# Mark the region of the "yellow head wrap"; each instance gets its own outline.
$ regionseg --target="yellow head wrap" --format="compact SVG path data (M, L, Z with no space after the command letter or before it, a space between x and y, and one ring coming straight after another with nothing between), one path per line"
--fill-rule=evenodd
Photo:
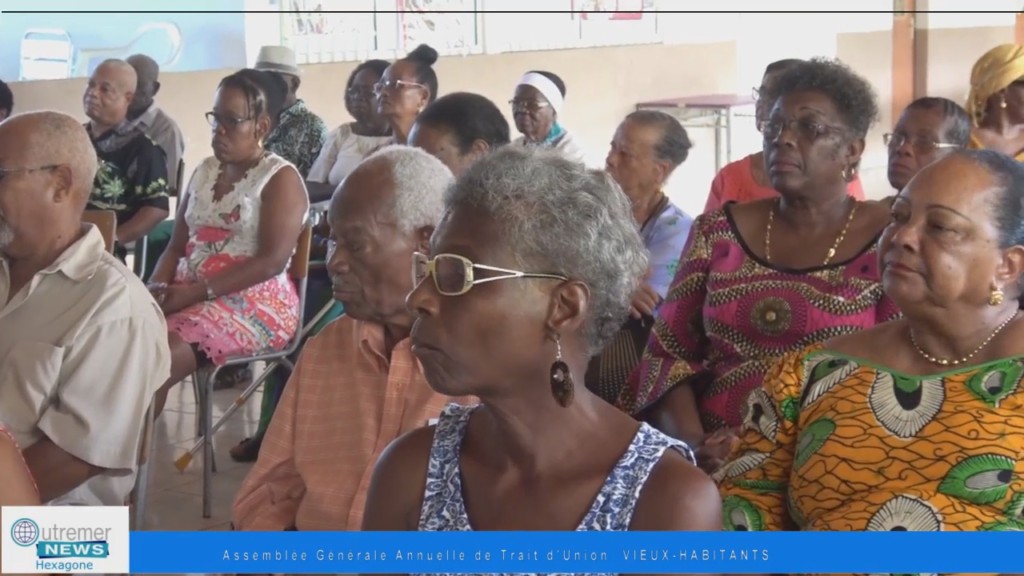
M989 98L996 94L1024 76L1024 47L1016 44L1002 44L988 51L973 66L970 79L970 92L965 106L975 125L979 123L984 115Z

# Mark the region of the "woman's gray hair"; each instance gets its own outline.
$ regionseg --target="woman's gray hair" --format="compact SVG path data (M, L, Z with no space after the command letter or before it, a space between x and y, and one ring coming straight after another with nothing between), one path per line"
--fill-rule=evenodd
M561 273L572 279L584 282L590 288L590 304L584 331L591 355L600 352L622 326L628 314L633 294L647 269L647 253L635 222L628 199L612 178L603 171L591 170L552 151L508 146L500 149L474 163L453 185L444 199L449 212L463 206L479 210L494 219L505 242L524 271Z
M362 164L367 166L373 162L384 162L389 167L394 183L394 201L393 212L398 226L403 232L410 233L427 226L434 227L439 223L444 211L443 199L446 190L452 184L454 177L449 168L435 157L418 148L402 145L391 145L380 149L366 158Z

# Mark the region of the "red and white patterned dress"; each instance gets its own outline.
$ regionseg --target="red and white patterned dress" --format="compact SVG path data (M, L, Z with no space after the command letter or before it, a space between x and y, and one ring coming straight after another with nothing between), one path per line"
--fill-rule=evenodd
M179 261L174 283L195 283L254 256L257 250L262 191L273 175L282 169L295 170L294 166L276 154L268 153L220 200L214 200L214 188L221 166L216 157L209 157L198 167L192 179L185 216L189 232L184 258ZM298 294L286 270L275 277L241 291L190 306L167 317L168 328L187 342L194 344L215 364L222 365L227 358L283 349L298 329Z

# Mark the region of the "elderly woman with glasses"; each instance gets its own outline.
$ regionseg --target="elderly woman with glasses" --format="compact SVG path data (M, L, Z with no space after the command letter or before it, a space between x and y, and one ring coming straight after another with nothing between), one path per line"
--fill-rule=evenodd
M730 202L747 202L760 199L778 197L779 193L773 187L765 164L763 151L759 151L728 164L720 170L714 179L704 209L705 214L720 208ZM753 96L755 100L755 117L758 130L767 118L774 103L773 95L777 79L787 70L804 62L799 59L786 59L773 62L766 67L760 86L753 89ZM854 167L854 174L847 186L847 194L859 200L864 200L864 194L859 176L856 175Z
M197 167L180 202L170 243L160 258L150 281L150 289L167 317L172 362L170 378L157 394L157 409L161 409L170 388L205 363L222 364L227 358L283 348L296 332L299 323L298 294L286 271L308 212L309 203L300 174L292 164L263 147L272 123L266 90L248 73L235 73L222 80L215 94L213 110L205 115L212 126L212 155Z
M312 203L327 202L342 180L367 156L391 139L391 127L387 120L378 113L375 89L389 65L385 60L368 60L357 66L349 76L345 87L344 102L346 110L354 121L342 124L331 131L325 144L310 170L307 179L307 187Z
M855 201L846 191L865 146L865 136L878 111L875 96L868 82L837 61L817 59L794 66L778 78L773 104L762 127L765 166L778 197L734 205L697 217L667 299L661 306L641 362L617 403L623 410L646 420L668 434L698 447L702 465L711 470L720 464L748 408L748 395L760 385L769 367L782 354L837 335L858 331L897 316L896 307L884 297L879 281L876 242L890 215L882 203Z
M878 243L884 292L902 308L904 318L855 333L836 337L784 356L752 395L740 447L720 473L726 527L737 530L952 531L1017 531L1022 530L1024 426L1024 325L1020 314L1024 243L1024 167L1007 156L990 150L955 150L920 171L894 200L890 222Z
M955 150L967 147L971 134L971 126L968 114L961 106L946 98L924 97L914 101L904 109L892 132L884 135L883 140L888 149L888 181L898 194L919 171L927 165Z
M438 97L438 79L433 67L438 57L437 51L423 43L403 58L396 61L386 68L374 89L377 99L377 112L390 124L392 137L388 144L407 144L409 134L418 115L423 109Z
M419 429L395 441L377 463L364 516L364 530L612 530L716 530L721 528L720 503L714 484L693 463L689 447L614 409L583 387L583 374L590 356L603 347L629 313L630 298L646 268L646 255L626 198L610 178L554 153L507 146L469 167L447 194L445 215L430 241L431 254L414 257L414 289L407 301L417 318L412 329L413 349L432 388L445 395L478 397L482 403L474 407L449 406L435 426Z
M556 150L569 159L583 162L585 155L582 147L566 129L558 121L564 107L566 92L566 86L562 79L554 73L543 71L530 71L523 76L516 86L513 99L509 102L512 108L515 125L522 136L512 142L515 146L536 147Z

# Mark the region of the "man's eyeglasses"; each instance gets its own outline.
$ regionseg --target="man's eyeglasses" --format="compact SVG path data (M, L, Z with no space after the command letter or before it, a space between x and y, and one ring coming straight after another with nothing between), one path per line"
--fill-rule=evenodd
M533 100L510 100L508 104L512 107L513 113L522 112L533 114L541 110L542 109L550 106L550 102L545 102Z
M887 133L883 135L883 143L892 150L900 149L907 141L916 153L926 154L938 149L959 148L956 144L940 142L931 137L922 135L912 136L899 132L895 133Z
M842 132L844 128L825 124L813 121L805 118L785 120L777 118L760 123L759 129L762 133L765 140L774 140L780 136L785 129L795 130L798 136L807 141L813 141L828 134Z
M542 273L530 273L476 264L464 257L453 254L439 254L431 258L416 251L413 256L412 276L414 286L418 286L428 275L432 277L438 293L445 296L459 296L468 292L474 285L499 280L523 278L548 279L564 281L569 279L563 275ZM498 273L498 275L481 278L475 278L475 270L480 270Z
M44 165L44 166L29 168L0 168L0 181L8 175L23 173L30 173L40 171L46 171L58 168L58 165Z
M394 92L407 88L415 88L426 89L425 85L419 83L406 81L397 79L386 81L381 81L374 85L373 89L375 95L379 95L385 91Z
M213 111L205 113L205 117L211 127L216 128L223 126L229 129L233 129L246 122L253 119L248 117L244 118L236 117L218 113Z

